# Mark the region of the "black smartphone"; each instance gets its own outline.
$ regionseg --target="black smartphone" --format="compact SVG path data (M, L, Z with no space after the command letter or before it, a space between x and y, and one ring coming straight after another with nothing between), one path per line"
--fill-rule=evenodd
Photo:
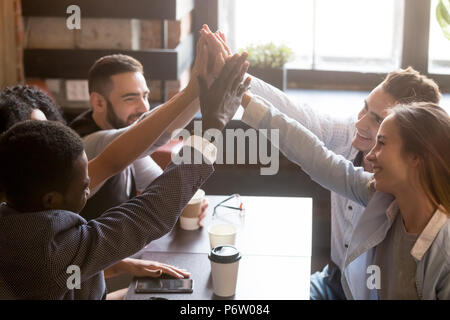
M135 293L193 293L193 279L172 279L150 278L142 278L136 280Z

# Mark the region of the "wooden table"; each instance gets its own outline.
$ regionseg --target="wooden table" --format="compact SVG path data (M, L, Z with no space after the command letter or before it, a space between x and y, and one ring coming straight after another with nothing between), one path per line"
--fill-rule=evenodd
M255 197L245 196L241 197L245 208L245 214L241 217L238 211L219 207L216 216L212 217L213 207L227 196L207 196L209 203L208 214L204 221L205 227L192 231L181 230L178 223L170 233L148 245L141 253L141 258L162 262L184 268L191 272L191 276L194 280L194 292L190 294L138 294L134 293L135 279L131 282L126 299L144 300L153 297L161 297L169 299L194 299L198 300L221 299L213 294L213 287L211 275L210 262L208 258L210 247L207 229L209 224L221 222L230 222L235 224L238 229L236 240L236 246L241 252L243 257L240 261L236 294L228 299L249 299L253 300L272 299L309 299L309 285L311 256L312 198L282 197Z

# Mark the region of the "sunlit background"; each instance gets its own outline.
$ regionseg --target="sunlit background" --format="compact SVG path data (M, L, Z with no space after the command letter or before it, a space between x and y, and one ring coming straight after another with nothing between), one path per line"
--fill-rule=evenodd
M437 73L450 74L450 40L445 37L436 19L435 11L437 6L438 0L432 0L431 5L430 33L429 42L429 73Z
M400 67L401 51L403 32L403 1L399 0L300 0L229 0L223 2L224 7L221 26L225 28L233 49L237 50L251 44L273 42L290 46L295 51L295 60L286 66L289 68L373 72L388 72ZM435 10L438 0L432 0L430 8L429 73L450 73L450 41L446 39L436 20Z

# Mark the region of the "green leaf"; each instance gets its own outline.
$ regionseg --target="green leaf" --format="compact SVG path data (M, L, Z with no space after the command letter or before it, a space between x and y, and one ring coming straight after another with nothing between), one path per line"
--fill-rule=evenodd
M436 8L436 16L437 20L440 25L444 35L449 41L450 39L450 0L439 0L439 2Z

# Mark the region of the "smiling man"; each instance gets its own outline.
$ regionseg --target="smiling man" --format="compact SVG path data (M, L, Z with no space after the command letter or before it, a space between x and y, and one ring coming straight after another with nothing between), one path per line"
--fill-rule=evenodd
M327 149L352 161L355 166L363 167L365 171L372 172L372 165L364 158L376 144L377 132L382 121L387 115L387 110L398 104L408 104L414 102L428 102L439 103L441 96L439 88L435 82L410 67L391 72L376 88L372 90L364 102L364 106L357 116L344 119L330 115L322 114L310 106L292 101L285 93L261 80L252 76L252 90L243 94L242 105L245 110L241 120L255 129L283 129L279 117L275 117L271 127L268 123L268 110L273 107L286 116L298 122L318 137ZM344 261L352 234L354 219L364 211L364 207L331 191L331 261L321 272L317 272L311 276L310 289L310 298L323 300L346 299L341 283L341 267ZM231 51L222 32L218 31L213 34L206 25L204 31L208 37L208 45L210 56L219 52L225 58L230 55ZM292 149L284 150L280 147L281 151L292 161L296 162L297 155ZM311 152L306 148L297 152L304 153ZM289 131L293 136L296 132ZM280 146L285 142L280 140ZM290 136L294 140L298 137Z
M91 109L78 116L70 125L84 140L87 156L91 159L100 154L106 144L116 136L116 132L131 125L150 109L149 96L150 92L145 78L142 64L131 56L119 54L115 54L99 58L91 68L88 75L88 81ZM81 215L88 220L98 217L99 213L118 205L130 199L143 190L162 173L162 170L151 157L144 157L137 160L130 166L117 175L111 178L90 198ZM195 101L188 105L175 121L173 128L183 127L188 124L198 110L198 102ZM154 149L170 140L172 131L167 128L155 144ZM202 218L206 211L207 203L205 200L202 209ZM95 134L101 130L105 134ZM198 224L202 224L201 218Z
M372 166L365 157L376 143L378 129L382 121L387 115L387 110L399 103L408 104L412 102L429 102L438 103L441 96L438 86L435 82L410 67L389 73L385 80L372 90L364 102L364 106L357 116L346 119L341 119L328 115L320 114L310 106L298 104L290 100L288 96L279 90L258 79L253 77L251 93L255 94L265 99L284 114L302 124L317 136L328 149L353 161L354 165L363 167L365 171L373 172ZM311 299L346 299L341 284L341 269L347 250L355 217L359 216L364 211L364 207L331 191L331 261L321 272L317 272L311 276ZM265 114L255 103L250 103L252 99L251 95L244 95L243 104L245 110L242 120L252 126L259 122Z
M89 72L88 78L91 109L85 112L75 119L70 125L84 140L87 155L90 159L96 156L102 151L99 146L103 137L94 133L102 130L119 129L129 126L143 114L149 110L149 103L148 98L149 92L143 72L143 68L140 62L129 56L123 55L109 55L101 58L94 63ZM134 197L162 173L162 169L149 157L145 157L136 161L119 174L111 178L90 198L81 215L88 220L95 218L101 213Z
M162 108L172 108L176 100L169 101L161 106L150 111L150 107L148 98L149 92L141 63L130 56L118 54L103 57L97 60L91 68L88 77L91 109L78 116L70 125L83 139L84 145L88 159L92 159L99 155L109 143L123 132L129 129L138 118L157 112ZM140 194L156 179L164 172L149 155L136 160L129 166L116 175L110 178L99 188L95 189L80 214L87 221L98 218L103 211L116 207ZM154 261L146 261L128 258L105 270L105 277L110 278L124 272L130 273L136 276L159 276L163 273L167 273L175 277L182 278L190 274L184 270ZM183 109L164 132L155 132L159 137L151 148L152 152L169 141L174 128L182 128L190 121L199 108L194 99L193 81L189 81L190 93L180 92L176 99L182 98ZM206 211L207 203L203 204L202 211L203 218Z
M408 69L391 72L382 83L372 90L365 100L363 109L359 112L356 123L354 124L355 130L352 142L352 147L357 150L365 156L372 149L375 144L378 130L381 123L386 116L388 109L399 103L422 102L420 101L438 103L441 96L437 84L432 80L420 74L412 68L406 68ZM362 165L367 171L372 171L371 166L363 156Z
M103 129L116 129L125 127L131 124L150 108L148 97L150 92L143 74L143 67L138 61L129 56L123 55L113 55L104 57L97 61L91 69L89 73L89 82L90 100L92 107L92 116L96 124Z

